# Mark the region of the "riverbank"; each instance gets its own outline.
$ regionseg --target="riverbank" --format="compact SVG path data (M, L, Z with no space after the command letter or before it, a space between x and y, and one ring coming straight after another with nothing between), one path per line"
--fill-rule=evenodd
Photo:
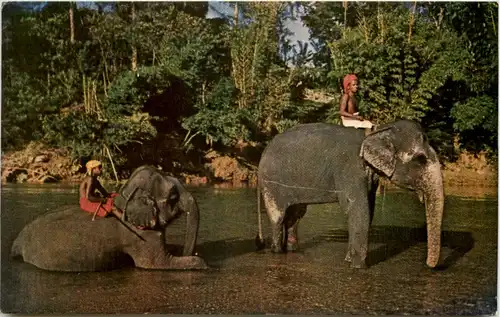
M1 177L2 183L49 183L53 182L76 183L81 181L85 175L85 168L81 166L80 160L72 160L67 150L49 148L39 143L32 142L23 150L4 153L1 158ZM209 151L204 155L203 160L199 165L197 173L188 172L178 167L176 172L165 171L179 179L186 184L194 185L213 184L220 184L230 186L254 186L256 182L256 159L260 154L254 145L241 146L233 153L223 153L215 151ZM451 186L497 187L498 183L498 172L496 166L489 165L484 154L476 156L466 153L461 153L456 162L448 162L444 164L443 173L444 183ZM106 182L115 182L111 178Z
M51 148L37 142L31 142L25 149L3 153L1 160L1 183L27 183L32 184L55 183L74 183L81 182L85 176L84 160L72 159L69 151ZM183 157L174 152L169 160L170 168L157 165L158 168L163 169L166 173L179 179L186 184L196 185L224 183L238 185L246 184L251 186L256 184L255 165L249 162L248 151L236 148L234 153L224 153L216 151L208 151L200 158L199 163L194 166L192 162L181 162ZM104 182L116 183L116 179L112 170L113 168L106 159L103 163L108 173L108 177L102 177ZM119 182L125 181L132 170L119 172ZM250 152L255 155L255 150ZM134 168L142 164L138 163Z

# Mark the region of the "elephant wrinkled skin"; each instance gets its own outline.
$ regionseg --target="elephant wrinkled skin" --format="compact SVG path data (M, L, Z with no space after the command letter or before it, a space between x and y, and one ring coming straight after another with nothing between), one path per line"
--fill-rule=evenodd
M126 183L120 190L120 194L129 194L122 202L117 201L117 205L124 203L126 207L125 219L136 225L142 225L146 228L155 230L136 230L144 240L113 217L97 218L92 222L92 215L82 211L76 206L64 207L58 211L39 217L25 227L14 241L11 252L12 257L21 257L25 261L43 269L57 271L97 271L111 269L119 266L131 259L136 267L148 269L203 269L208 267L203 259L193 254L198 232L199 212L195 199L176 179L165 175L153 167L144 166L137 169ZM168 223L183 213L187 214L186 242L185 242L183 256L172 256L166 248L166 230Z
M427 265L434 268L439 262L444 198L441 168L438 158L434 150L429 144L427 138L420 125L414 121L401 120L381 126L366 137L364 131L332 124L318 123L299 125L276 136L268 145L262 155L258 170L259 235L257 241L259 247L263 246L263 241L260 220L260 201L262 197L272 226L272 243L271 248L273 252L282 252L286 249L292 251L297 248L297 227L299 220L305 213L308 204L339 202L341 209L347 213L349 238L346 260L355 268L366 267L369 227L373 218L376 192L380 175L387 177L393 183L401 187L416 191L425 204L428 241Z
M169 222L178 217L184 213L187 217L185 242L183 254L184 256L192 255L195 247L198 233L199 223L199 209L196 201L190 192L188 192L176 178L166 175L159 170L151 166L141 166L134 171L127 182L120 188L119 192L120 196L115 199L115 205L119 208L124 211L125 220L130 222L137 226L158 230L166 229Z
M62 208L62 210L47 214L36 219L25 227L13 243L11 254L14 257L21 257L25 262L30 263L40 268L53 271L99 271L113 269L123 265L127 258L132 260L136 267L148 269L201 269L206 268L205 262L198 256L182 257L171 256L166 249L162 232L150 230L136 230L146 241L142 240L124 226L115 218L111 217L101 218L91 221L92 215L81 211L78 207L71 206Z

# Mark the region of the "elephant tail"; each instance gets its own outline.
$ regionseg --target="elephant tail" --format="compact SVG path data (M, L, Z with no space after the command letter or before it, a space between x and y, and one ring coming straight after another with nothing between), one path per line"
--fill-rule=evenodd
M262 229L261 204L261 199L260 186L257 186L257 204L258 224L258 235L257 235L255 240L257 248L257 250L261 250L265 247L265 243L263 237Z

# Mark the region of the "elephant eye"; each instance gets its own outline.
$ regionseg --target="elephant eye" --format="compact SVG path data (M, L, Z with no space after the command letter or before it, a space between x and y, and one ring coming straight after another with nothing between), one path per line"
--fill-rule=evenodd
M426 164L427 160L427 156L423 153L419 153L415 154L412 160L421 164Z

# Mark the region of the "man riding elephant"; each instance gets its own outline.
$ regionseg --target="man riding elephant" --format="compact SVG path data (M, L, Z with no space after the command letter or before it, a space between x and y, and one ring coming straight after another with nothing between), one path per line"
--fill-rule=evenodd
M346 127L363 128L368 130L366 131L372 130L373 124L359 115L358 104L355 94L358 90L358 80L356 74L347 74L344 78L343 83L343 87L344 93L341 100L340 104L339 113L341 117L342 125Z
M104 217L112 213L121 218L121 212L114 205L113 199L118 195L115 193L108 193L98 180L98 176L102 175L102 163L97 160L91 160L86 164L87 174L79 188L80 197L79 202L81 209L87 212L92 213L96 216Z
M115 196L113 204L123 212L117 220L112 217L99 217L93 221L76 206L69 206L42 216L26 226L18 236L12 247L12 256L20 256L25 261L47 270L64 271L90 271L103 270L115 267L122 262L123 256L131 258L135 266L150 269L198 269L207 268L206 262L194 254L199 225L199 210L195 198L181 184L177 179L170 177L153 167L143 166L136 169L128 180L119 190L119 195ZM183 256L173 256L167 249L166 225L182 214L186 214L187 219ZM129 227L129 222L136 226L155 230L145 230L138 233L135 228ZM89 170L101 169L98 164Z

